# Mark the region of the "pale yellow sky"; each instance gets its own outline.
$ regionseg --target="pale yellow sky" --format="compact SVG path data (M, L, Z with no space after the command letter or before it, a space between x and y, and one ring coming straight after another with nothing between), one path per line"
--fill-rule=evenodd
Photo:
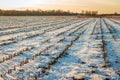
M26 8L33 9L38 9L38 8L47 10L56 9L69 10L75 12L81 12L81 10L98 10L100 14L101 13L112 13L116 12L120 13L120 0L0 0L0 8L3 9L28 9Z

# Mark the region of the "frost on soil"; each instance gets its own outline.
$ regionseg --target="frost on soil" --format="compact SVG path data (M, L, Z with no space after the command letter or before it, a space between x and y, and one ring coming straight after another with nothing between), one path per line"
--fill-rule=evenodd
M119 80L120 78L120 19L108 18L79 18L68 16L69 17L64 16L60 17L55 16L47 17L49 16L46 16L42 17L0 17L0 80L16 80L14 79L23 80L75 80L79 79L94 80L109 80L107 79L114 80Z

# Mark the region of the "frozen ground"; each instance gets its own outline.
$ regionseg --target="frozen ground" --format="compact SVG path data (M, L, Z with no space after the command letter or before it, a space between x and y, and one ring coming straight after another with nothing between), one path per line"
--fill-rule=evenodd
M0 17L0 80L79 80L83 79L88 80L120 80L120 19L115 18L79 18L68 16L56 17L58 16L45 16L43 17Z

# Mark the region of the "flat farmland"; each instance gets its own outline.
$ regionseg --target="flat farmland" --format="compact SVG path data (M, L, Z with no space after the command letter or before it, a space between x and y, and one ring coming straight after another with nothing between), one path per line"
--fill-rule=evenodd
M43 17L37 16L32 17L24 16L19 17L17 16L11 17L7 17L1 16L0 19L0 80L120 80L120 18L78 18L74 16L41 16Z

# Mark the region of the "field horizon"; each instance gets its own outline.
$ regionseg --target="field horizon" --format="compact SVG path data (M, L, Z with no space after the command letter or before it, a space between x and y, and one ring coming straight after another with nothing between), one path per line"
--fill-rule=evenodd
M120 0L58 0L4 0L0 0L0 80L120 80Z

